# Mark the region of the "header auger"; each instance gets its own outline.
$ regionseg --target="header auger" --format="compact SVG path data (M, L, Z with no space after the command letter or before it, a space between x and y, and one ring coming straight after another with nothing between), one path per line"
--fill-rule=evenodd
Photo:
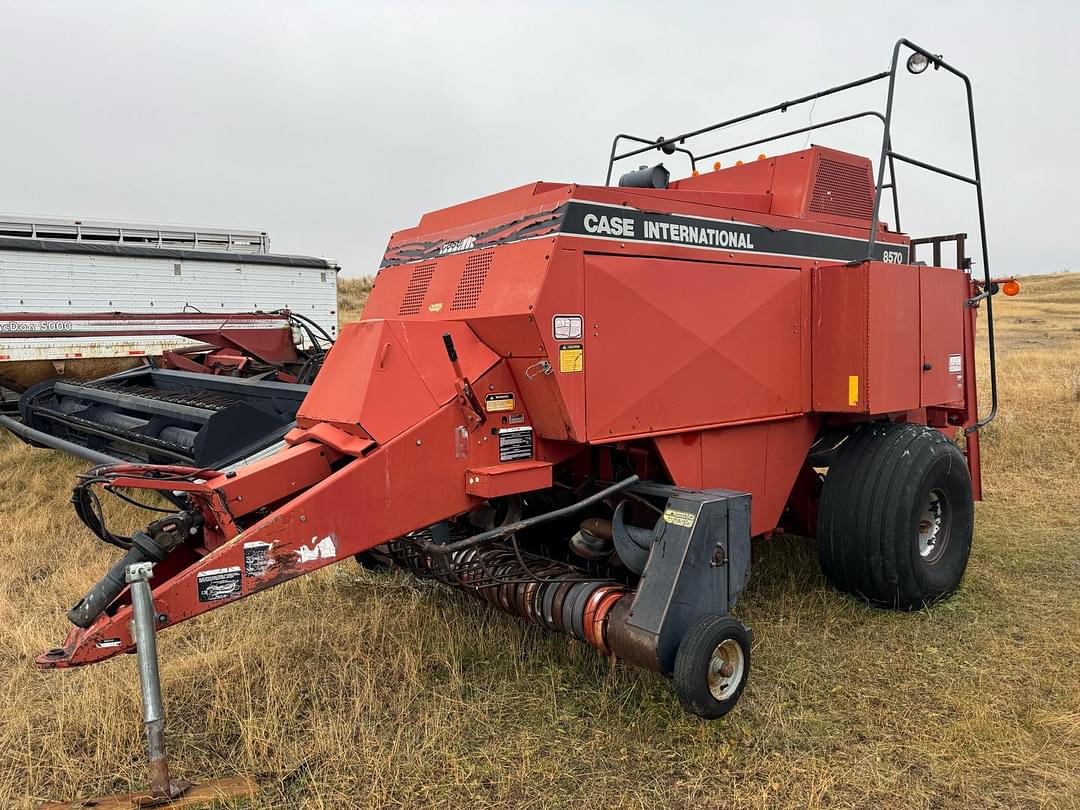
M611 162L656 150L689 159L691 175L672 182L666 169L634 170L619 187L537 182L425 215L416 226L392 235L362 321L345 325L298 413L286 450L231 472L137 464L96 468L81 480L74 501L97 535L126 549L125 563L154 561L153 600L160 629L352 556L369 565L391 564L463 589L515 615L672 678L683 706L702 717L719 717L738 701L750 669L750 631L730 615L750 573L750 540L786 530L816 538L823 569L837 588L883 606L912 610L951 594L962 578L972 538L974 500L980 496L977 428L992 417L978 418L975 382L975 309L994 292L982 233L984 281L974 281L961 245L954 268L916 262L915 241L900 231L895 162L904 162L972 184L983 207L972 112L973 177L894 152L889 138L898 59L908 51L946 74L968 79L937 56L902 39L888 71L666 140L617 137ZM696 164L738 146L695 155L688 143L721 127L876 81L888 82L888 107L782 133L777 138L873 115L885 128L876 180L870 159L818 146L702 173ZM39 657L41 667L83 666L132 649L130 600L119 565L68 613L75 626L64 645ZM93 492L156 489L177 507L131 538L117 537L102 523ZM893 228L880 220L884 191L893 205Z

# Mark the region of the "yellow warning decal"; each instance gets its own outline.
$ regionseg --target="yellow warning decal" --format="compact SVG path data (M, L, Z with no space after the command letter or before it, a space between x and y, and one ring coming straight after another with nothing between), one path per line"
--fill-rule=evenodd
M856 375L852 375L848 377L848 402L849 406L857 406L859 399L859 377Z
M503 393L488 394L485 399L486 411L490 412L513 411L515 406L515 395L511 392Z
M443 302L437 302L429 305L427 310L434 313L437 313L441 311L443 307Z
M670 508L665 510L663 517L664 521L671 524L687 528L692 528L695 520L695 514Z
M577 343L572 344L562 344L559 348L559 368L561 373L579 373L583 371L583 344Z

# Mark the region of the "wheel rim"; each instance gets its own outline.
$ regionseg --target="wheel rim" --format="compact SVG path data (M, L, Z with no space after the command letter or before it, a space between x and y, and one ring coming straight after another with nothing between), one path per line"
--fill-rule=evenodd
M942 490L934 489L929 492L919 519L917 540L920 557L928 564L933 564L941 559L949 540L951 524L951 510L947 496Z
M708 683L710 692L717 701L724 701L730 699L736 692L742 680L745 670L745 655L741 646L735 639L729 638L721 642L714 650L710 659L708 673Z

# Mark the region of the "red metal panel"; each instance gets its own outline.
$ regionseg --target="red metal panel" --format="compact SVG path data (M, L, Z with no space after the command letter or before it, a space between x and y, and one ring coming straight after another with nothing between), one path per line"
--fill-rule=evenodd
M540 359L532 357L525 358L513 357L508 362L513 373L515 386L521 393L522 401L537 434L545 438L561 441L584 441L584 434L578 432L584 426L584 402L582 398L578 414L571 414L563 397L559 381L553 369L551 373L543 373ZM580 428L575 426L580 421Z
M709 430L702 433L702 473L700 486L704 488L723 488L749 492L752 496L751 534L759 535L777 526L807 452L817 430L819 419L808 416Z
M689 432L656 437L654 441L662 462L672 483L681 486L693 488L702 488L703 472L702 445L702 431Z
M919 407L919 378L921 364L919 354L919 275L911 266L876 263L864 265L868 278L868 297L869 341L865 391L869 412L879 414L910 410Z
M546 489L552 485L552 463L539 461L521 461L471 469L467 470L465 491L470 495L487 499L513 494Z
M449 332L454 340L464 373L474 381L497 361L498 357L479 341L464 322L390 322L379 320L367 320L346 325L297 415L297 426L304 428L325 421L356 435L365 433L382 444L421 421L455 396L454 373L443 346L442 335Z
M771 211L773 215L792 217L802 217L805 211L810 188L810 177L813 164L811 150L804 150L800 152L777 156L774 160L775 164L772 193L773 202Z
M557 408L566 425L556 424L557 433L544 433L552 438L569 439L584 441L586 436L585 417L585 373L563 373L560 369L560 346L582 342L593 325L585 308L584 283L584 256L580 251L559 249L553 255L535 311L535 324L541 344L546 348L542 356L553 370L544 382L536 378L537 369L528 364L533 380L520 380L519 384L539 392L547 384L553 387L552 393L559 402L540 406ZM560 317L563 325L576 316L581 316L581 338L565 337L570 333L560 327L560 339L556 338L556 318ZM538 397L530 397L530 413L533 407L532 402Z
M803 307L801 276L797 269L595 255L585 259L586 330L584 344L588 433L593 440L795 413L801 411L804 360L800 335Z
M964 323L966 315L964 303L968 296L969 284L967 273L959 270L930 267L919 267L921 311L920 326L922 350L921 405L926 406L962 402L964 398Z
M813 403L815 411L882 414L919 408L919 337L918 324L919 284L917 272L909 266L871 262L856 266L830 265L813 270Z
M860 268L830 265L812 270L812 401L814 410L820 412L866 412L865 384L867 364L867 276Z

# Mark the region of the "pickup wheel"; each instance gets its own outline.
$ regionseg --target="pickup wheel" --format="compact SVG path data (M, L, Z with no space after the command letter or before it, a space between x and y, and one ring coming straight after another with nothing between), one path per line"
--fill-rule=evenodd
M750 631L741 623L727 614L707 614L699 619L682 640L677 651L673 675L674 683L680 702L687 711L705 719L716 719L726 714L734 707L742 693L750 672Z
M824 482L818 517L817 543L820 563L827 578L839 589L883 607L912 611L949 596L959 585L966 567L972 541L974 508L971 484L966 461L958 446L939 431L917 424L877 424L857 431L843 445Z

